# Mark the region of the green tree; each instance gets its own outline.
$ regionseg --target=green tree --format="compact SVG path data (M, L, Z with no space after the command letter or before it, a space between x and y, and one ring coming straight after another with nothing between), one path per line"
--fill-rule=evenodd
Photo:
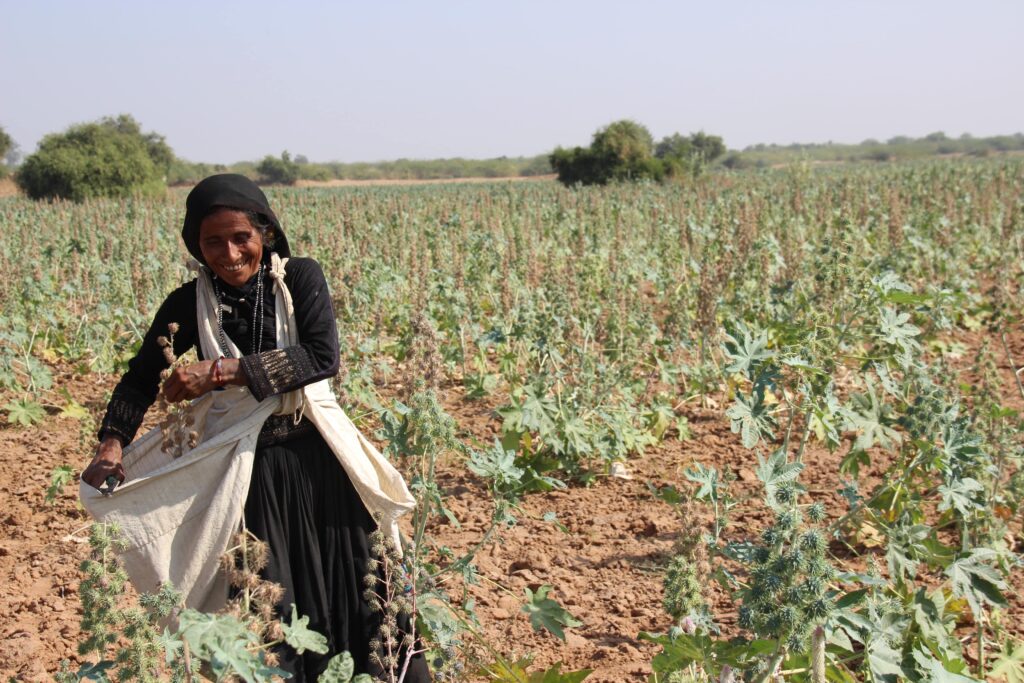
M64 132L44 136L36 152L28 156L18 171L16 178L19 185L28 196L35 199L62 198L78 201L101 196L125 196L138 193L155 194L164 189L169 158L174 159L173 153L162 137L154 133L143 134L138 123L130 115L121 115L115 118L104 118L97 122L73 125Z
M278 184L294 184L300 177L300 166L292 160L289 152L283 151L280 158L268 155L260 162L256 169L261 178L262 182Z
M581 184L602 184L615 180L626 180L648 178L660 179L664 173L664 167L653 155L654 148L653 139L647 128L631 120L619 120L594 133L590 148L577 147L570 149L557 148L549 157L550 164L558 175L558 180L566 185Z
M14 141L6 131L0 126L0 158L5 158L8 153L14 146Z

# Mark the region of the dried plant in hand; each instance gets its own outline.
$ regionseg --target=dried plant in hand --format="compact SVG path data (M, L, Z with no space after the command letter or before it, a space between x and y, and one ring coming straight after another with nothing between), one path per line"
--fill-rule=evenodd
M158 402L159 409L166 414L159 424L163 435L161 450L175 458L179 458L188 450L194 449L198 445L200 434L194 429L195 419L189 401L171 405L160 391ZM178 323L168 323L168 336L158 336L157 342L168 365L160 374L161 380L166 380L171 374L174 368L184 362L174 354L174 336L179 328Z

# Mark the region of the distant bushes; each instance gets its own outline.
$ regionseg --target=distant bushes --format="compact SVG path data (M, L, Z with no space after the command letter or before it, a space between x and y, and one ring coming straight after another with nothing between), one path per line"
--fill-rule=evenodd
M165 187L166 177L176 158L163 137L155 133L142 133L139 123L131 116L123 115L114 118L105 118L95 122L71 126L64 132L45 136L34 153L26 157L16 176L17 183L28 196L35 199L63 198L79 201L93 197L160 193Z
M268 155L259 163L256 169L263 183L292 185L300 178L299 164L292 160L288 152L284 151L279 158Z
M612 123L594 133L590 147L558 148L549 156L551 166L557 174L559 181L566 185L583 184L603 184L613 181L650 179L655 180L699 174L707 165L725 153L726 148L721 138L700 132L686 137L676 134L666 137L656 146L648 129L639 123L629 120L621 120Z

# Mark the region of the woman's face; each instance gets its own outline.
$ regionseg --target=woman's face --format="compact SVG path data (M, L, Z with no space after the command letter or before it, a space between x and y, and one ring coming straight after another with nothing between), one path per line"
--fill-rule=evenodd
M250 223L244 212L230 209L219 209L204 218L200 225L199 236L199 244L204 260L217 276L228 284L237 287L247 282L258 270L262 258L263 246L261 234Z

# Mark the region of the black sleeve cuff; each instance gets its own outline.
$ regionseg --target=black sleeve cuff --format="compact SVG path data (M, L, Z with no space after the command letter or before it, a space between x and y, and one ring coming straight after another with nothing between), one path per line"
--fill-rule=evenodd
M143 420L144 416L149 404L115 392L108 404L98 435L101 440L106 435L113 435L119 437L125 445L131 442Z
M307 350L301 346L297 345L282 349L273 350L241 357L240 363L248 381L248 385L254 397L259 401L271 396L286 392L308 383L315 377L316 373Z

